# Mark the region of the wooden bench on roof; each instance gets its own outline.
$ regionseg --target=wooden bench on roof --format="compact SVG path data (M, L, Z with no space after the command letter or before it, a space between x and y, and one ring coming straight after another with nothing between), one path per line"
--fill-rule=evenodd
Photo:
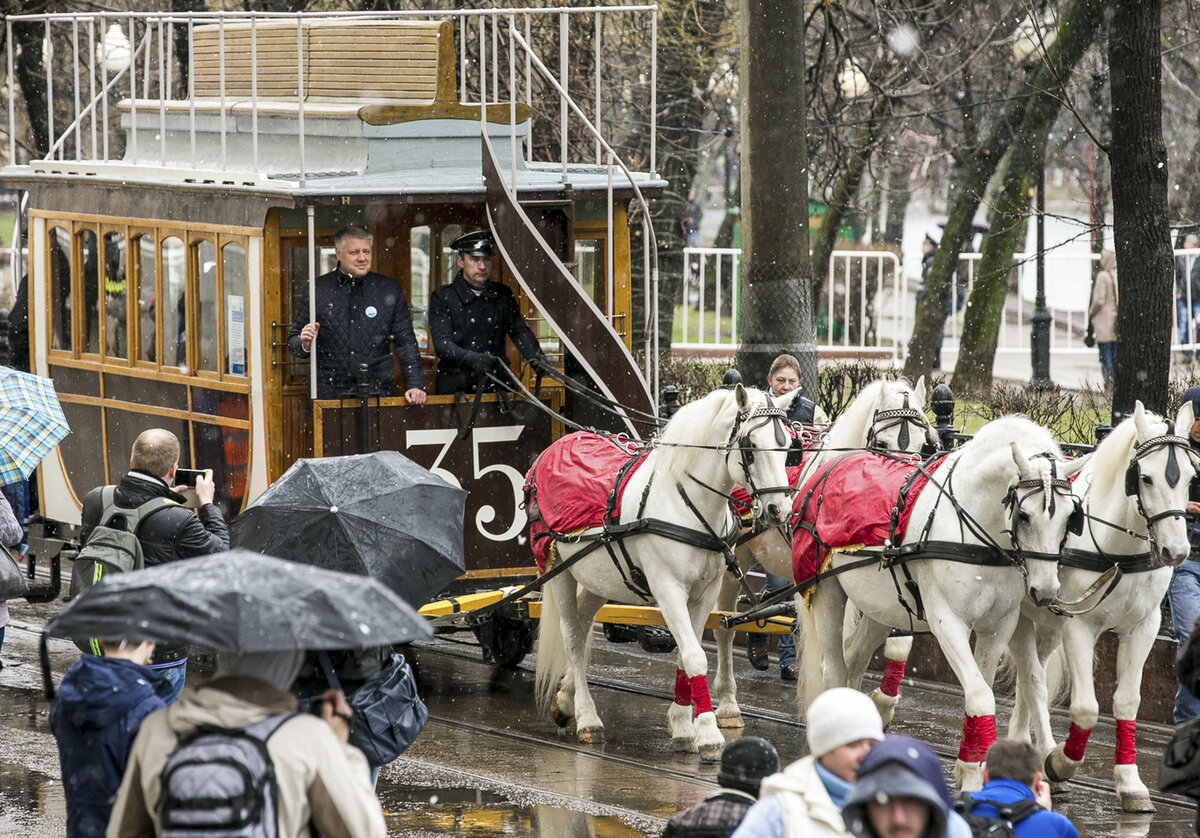
M193 36L194 107L208 113L220 108L223 60L225 106L231 113L251 113L251 95L256 91L258 113L274 115L296 114L298 107L298 45L303 47L304 114L345 118L354 114L369 124L382 125L428 119L479 119L480 107L458 102L456 87L456 62L452 24L448 21L323 20L318 18L301 22L275 20L196 26ZM509 122L511 114L508 103L488 105L488 122ZM530 118L531 110L525 103L516 105L517 122ZM138 99L138 108L156 109L159 102ZM172 111L189 108L188 101L167 104ZM257 79L252 73L252 54L257 57Z

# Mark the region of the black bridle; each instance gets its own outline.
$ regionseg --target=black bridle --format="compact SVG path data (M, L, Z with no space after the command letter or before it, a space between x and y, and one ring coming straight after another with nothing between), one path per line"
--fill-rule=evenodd
M931 435L932 430L924 411L909 406L909 396L906 392L903 396L903 405L899 408L876 410L866 438L866 447L871 450L906 451L911 440L909 426L913 424L931 443L936 438ZM897 426L899 427L896 448L889 448L879 441L879 435Z

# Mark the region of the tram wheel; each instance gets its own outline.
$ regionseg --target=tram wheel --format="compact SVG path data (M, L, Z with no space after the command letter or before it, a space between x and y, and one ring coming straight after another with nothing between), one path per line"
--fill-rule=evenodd
M516 668L533 648L536 625L532 620L498 614L494 614L472 629L480 644L484 660L503 668L511 669Z

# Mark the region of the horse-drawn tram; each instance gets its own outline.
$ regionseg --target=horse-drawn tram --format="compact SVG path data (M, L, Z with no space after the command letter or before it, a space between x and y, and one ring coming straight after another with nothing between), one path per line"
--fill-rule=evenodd
M646 204L666 184L654 174L629 170L625 158L654 162L655 7L628 6L413 14L120 14L11 16L6 26L45 29L51 153L2 170L4 187L22 191L27 208L30 369L53 380L74 432L41 468L38 484L44 559L69 538L85 492L124 473L132 440L146 427L167 427L184 442L181 466L213 469L219 504L230 519L298 459L394 448L469 492L464 535L470 581L532 575L521 489L528 463L564 431L554 414L489 393L476 400L433 395L420 407L397 397L316 398L311 365L290 355L287 336L314 277L334 267L333 234L344 225L358 225L374 235L373 271L398 278L408 299L428 390L436 361L429 329L429 295L456 273L451 241L470 230L493 230L497 252L492 277L511 288L552 364L602 397L653 417L656 368L653 345L633 346L631 239L653 241ZM510 347L512 374L555 413L636 436L647 426L600 411L550 377L537 376ZM566 60L569 43L595 42L584 72ZM23 122L10 107L9 160L17 162ZM641 268L645 299L655 299L653 253Z

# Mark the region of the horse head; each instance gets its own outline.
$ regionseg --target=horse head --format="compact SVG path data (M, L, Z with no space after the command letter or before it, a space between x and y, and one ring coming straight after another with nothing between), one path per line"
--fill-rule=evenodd
M791 508L790 493L785 464L791 438L787 432L785 412L777 407L765 392L748 389L739 384L734 389L737 411L728 440L727 462L733 482L746 487L752 498L752 512L757 522L766 526L774 526L785 522Z
M1145 410L1138 400L1132 417L1135 433L1125 474L1125 492L1145 521L1152 550L1164 564L1175 565L1187 558L1190 552L1185 515L1191 481L1197 475L1197 461L1187 436L1195 419L1192 403L1184 403L1172 424Z
M1079 498L1073 493L1070 477L1082 469L1086 462L1086 457L1070 461L1060 461L1057 450L1049 449L1028 458L1014 440L1010 445L1011 455L1017 470L1016 478L1010 483L1004 501L1008 518L1009 533L1015 553L1014 560L1023 569L1027 595L1036 605L1045 607L1055 602L1059 588L1058 559L1069 532L1081 532L1084 518Z
M937 450L938 438L925 413L926 389L923 375L914 388L905 380L881 381L863 441L864 447L885 451L916 454L928 449Z

